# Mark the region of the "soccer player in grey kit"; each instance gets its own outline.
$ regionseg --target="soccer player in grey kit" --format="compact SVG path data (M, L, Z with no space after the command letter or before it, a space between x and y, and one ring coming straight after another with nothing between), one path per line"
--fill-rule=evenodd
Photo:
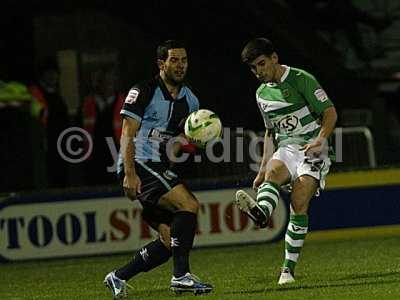
M192 292L196 294L208 293L212 290L212 286L199 280L196 276L191 273L189 266L189 254L193 244L196 228L199 203L194 196L180 180L177 174L170 170L170 164L167 153L167 144L169 140L180 133L182 122L190 113L199 109L198 99L184 83L186 73L188 65L187 53L183 44L177 41L169 40L160 45L157 50L157 62L159 69L159 75L152 79L137 84L130 90L121 112L123 123L118 174L121 181L126 195L132 200L139 200L143 208L143 217L153 228L159 232L159 238L138 250L132 260L124 266L107 274L104 281L106 285L112 292L114 299L124 298L127 294L127 286L126 281L141 272L146 272L166 262L172 255L173 261L173 274L170 284L171 291L180 292Z

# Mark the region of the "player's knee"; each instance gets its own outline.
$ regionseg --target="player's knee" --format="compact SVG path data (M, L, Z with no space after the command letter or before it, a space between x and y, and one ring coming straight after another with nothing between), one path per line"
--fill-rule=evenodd
M268 181L273 182L279 184L279 171L275 169L272 169L268 171L265 177L265 181Z
M182 210L191 212L197 214L197 213L199 209L199 205L198 201L192 198L188 198L190 199L186 199L186 201L184 201L182 208Z

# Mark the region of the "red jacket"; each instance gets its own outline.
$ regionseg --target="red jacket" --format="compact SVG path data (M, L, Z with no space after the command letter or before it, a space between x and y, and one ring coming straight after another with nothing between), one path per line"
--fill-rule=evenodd
M89 95L84 99L82 112L83 116L83 126L85 130L91 134L93 134L97 115L97 109L98 111L96 100L94 95ZM113 104L113 127L114 137L118 144L121 136L122 128L122 120L120 114L125 98L124 94L118 94L116 99Z

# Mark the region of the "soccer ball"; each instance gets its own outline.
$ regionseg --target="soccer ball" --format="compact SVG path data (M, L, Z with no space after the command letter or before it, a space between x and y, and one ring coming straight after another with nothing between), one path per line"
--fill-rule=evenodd
M222 132L222 125L220 120L218 116L213 112L209 110L205 109L200 109L200 110L192 112L187 118L185 123L184 130L186 137L189 138L190 142L195 144L199 147L203 148L211 141L221 136Z

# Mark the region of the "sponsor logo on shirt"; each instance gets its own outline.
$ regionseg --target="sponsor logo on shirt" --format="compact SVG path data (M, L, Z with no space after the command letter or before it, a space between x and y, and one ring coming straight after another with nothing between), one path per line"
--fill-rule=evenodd
M151 140L152 139L162 142L162 141L166 141L173 137L173 135L171 132L167 131L162 131L162 128L161 130L156 128L152 128L149 132L148 136Z
M320 88L316 90L315 90L314 94L318 101L319 100L321 102L326 102L324 101L328 100L328 97L325 91L321 88Z
M285 131L286 132L291 132L296 129L297 125L298 125L299 121L298 117L291 115L287 116L286 116L276 122L276 127L277 127L281 130Z
M139 94L140 93L139 89L135 88L134 88L130 90L128 95L125 100L125 103L130 104L132 104L136 102Z

